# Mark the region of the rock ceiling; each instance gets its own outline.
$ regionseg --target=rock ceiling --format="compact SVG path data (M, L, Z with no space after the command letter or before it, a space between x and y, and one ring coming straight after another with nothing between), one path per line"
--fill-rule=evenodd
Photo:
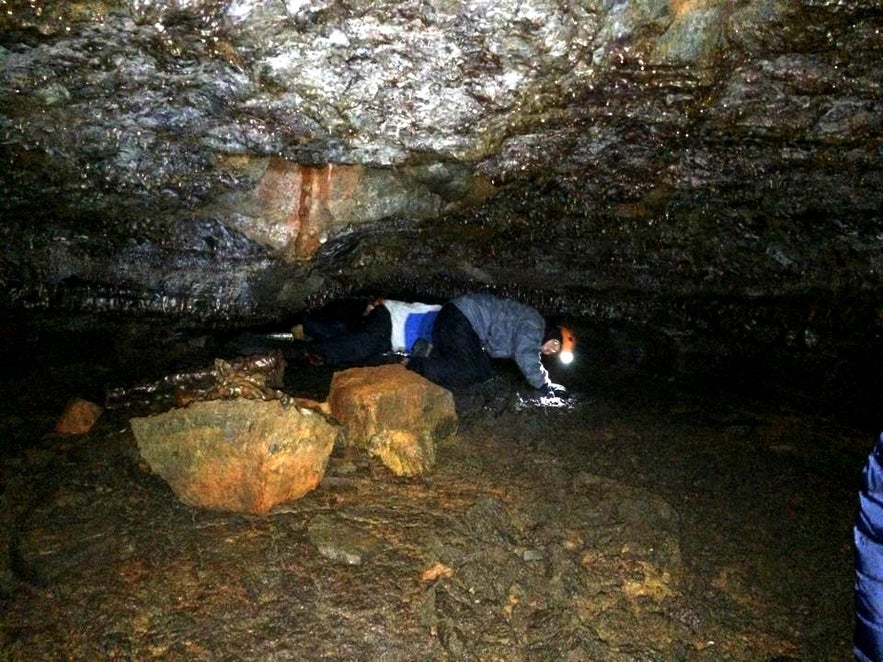
M644 318L679 301L725 296L750 299L880 294L883 261L883 127L883 10L876 0L520 0L468 1L138 0L65 2L0 0L0 232L0 293L6 306L173 312L213 318L270 317L338 293L371 290L439 297L478 287L519 294L542 308L603 319Z

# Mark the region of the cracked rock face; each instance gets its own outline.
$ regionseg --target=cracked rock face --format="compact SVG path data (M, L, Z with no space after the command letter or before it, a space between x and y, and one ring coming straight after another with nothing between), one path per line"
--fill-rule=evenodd
M878 3L853 1L691 0L460 2L441 1L91 0L72 2L0 1L0 233L0 292L4 306L164 313L203 319L269 319L339 294L360 291L442 298L480 287L518 296L546 312L562 312L605 323L627 321L658 328L670 339L723 327L734 337L818 344L843 325L875 335L883 258L883 127L883 12Z

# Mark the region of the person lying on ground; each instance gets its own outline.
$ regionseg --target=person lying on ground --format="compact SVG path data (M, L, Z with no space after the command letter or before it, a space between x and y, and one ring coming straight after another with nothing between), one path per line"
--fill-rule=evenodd
M319 340L310 344L307 350L307 358L311 364L335 366L367 363L376 360L389 353L410 353L429 343L433 323L442 306L438 305L379 298L369 303L364 312L364 323L360 329Z
M413 356L403 361L407 368L450 390L463 389L494 377L490 358L509 358L515 361L527 382L533 387L550 396L564 396L568 393L563 386L553 383L542 363L542 356L555 356L574 345L575 339L570 330L547 320L534 308L518 302L483 293L461 296L444 305L438 313L432 331L432 347L428 356Z
M304 312L300 316L299 323L292 328L292 334L296 340L304 340L308 338L314 340L325 340L361 331L365 329L368 307L376 298L363 296L331 300L320 308Z

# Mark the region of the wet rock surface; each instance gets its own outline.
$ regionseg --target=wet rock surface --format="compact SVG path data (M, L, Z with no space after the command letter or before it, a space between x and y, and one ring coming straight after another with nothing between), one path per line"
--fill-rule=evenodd
M45 363L17 364L13 381L2 380L5 406L0 423L19 446L3 449L3 564L0 623L0 649L8 659L58 658L209 659L325 658L474 659L848 659L852 622L852 526L859 473L876 435L789 405L627 371L605 361L575 367L567 383L575 397L563 407L522 392L516 373L500 367L498 385L506 385L511 396L504 408L473 407L454 436L439 445L433 474L399 479L378 461L349 447L335 450L320 488L262 518L182 505L163 481L142 468L129 425L130 409L109 408L89 433L73 438L50 433L64 396L119 375L112 353L90 357L69 352L55 362L50 388L43 384ZM290 395L322 398L329 378L305 369L285 374ZM183 362L205 364L203 342L196 354L171 353L153 366L162 373ZM31 330L41 341L31 358L44 359L55 351L48 335Z
M881 256L881 8L872 2L627 2L369 3L151 2L6 2L0 44L1 212L0 292L4 306L150 313L205 320L269 320L312 302L355 291L445 297L479 287L518 295L548 312L569 312L606 324L627 321L663 329L679 351L720 339L714 321L739 308L739 331L762 343L768 334L826 339L828 327L815 308L852 321L860 342L879 341L876 318Z
M340 427L315 411L301 408L292 403L274 399L269 401L238 398L230 400L214 400L193 403L187 407L149 416L129 419L140 454L153 472L162 477L181 500L190 505L257 515L265 514L279 504L299 498L316 488L324 476L332 449L340 434Z
M432 471L436 458L436 445L456 433L458 420L453 396L450 392L397 364L363 368L354 368L336 372L332 378L327 402L331 413L343 426L345 443L364 450L376 457L397 476L416 476Z

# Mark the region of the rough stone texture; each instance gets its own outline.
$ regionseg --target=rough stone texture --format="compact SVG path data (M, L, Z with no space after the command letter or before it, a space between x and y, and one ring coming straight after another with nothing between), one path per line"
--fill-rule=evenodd
M81 398L75 398L70 401L56 423L55 428L55 433L75 435L84 434L92 429L104 410L101 406Z
M322 556L334 562L349 565L360 565L367 558L376 553L382 542L375 536L340 521L332 515L320 515L315 516L310 523L308 529L309 538Z
M377 1L354 7L342 4L146 0L132 3L43 3L9 2L0 21L0 119L4 133L1 213L10 221L3 281L8 299L48 306L57 296L76 306L146 309L211 315L254 314L322 292L333 269L307 275L297 263L330 260L342 276L370 275L392 282L389 251L359 244L361 239L438 215L443 230L452 205L481 200L496 187L509 191L492 202L518 203L488 228L486 212L469 213L439 268L408 275L424 283L439 270L473 276L477 267L494 284L544 288L546 275L593 293L605 287L762 291L829 282L833 273L879 286L881 181L880 6L858 2L699 1L431 3ZM527 249L547 217L554 214L557 236L532 256L513 254L512 238ZM419 252L439 257L436 245Z
M278 351L265 354L241 356L229 361L215 357L212 367L196 367L166 375L157 381L131 386L112 388L106 392L107 407L131 405L136 402L149 403L157 412L174 406L183 407L196 401L242 398L265 400L285 399L289 397L277 388L282 386L286 362Z
M242 193L232 193L221 198L217 208L240 210L229 218L236 229L249 239L273 249L287 262L295 263L313 260L329 238L348 233L354 227L369 225L391 216L432 217L438 215L443 200L420 181L430 177L431 173L427 167L406 168L398 172L368 168L358 165L339 165L329 164L318 167L300 164L280 158L228 159L230 169L243 179L252 177L255 181Z
M328 401L331 413L345 427L347 444L366 449L372 455L376 456L396 475L418 475L430 471L435 463L435 443L456 432L458 422L451 393L399 365L388 365L368 368L355 368L336 373L332 380Z
M317 487L323 476L340 428L313 411L273 401L237 399L198 402L187 407L148 417L131 419L131 423L141 454L153 470L167 482L178 497L187 504L213 509L259 514L265 514L277 505L301 497Z
M369 454L379 458L396 476L412 476L424 474L432 470L436 461L436 444L432 436L421 431L394 429L385 429L377 432L372 436L367 447Z

